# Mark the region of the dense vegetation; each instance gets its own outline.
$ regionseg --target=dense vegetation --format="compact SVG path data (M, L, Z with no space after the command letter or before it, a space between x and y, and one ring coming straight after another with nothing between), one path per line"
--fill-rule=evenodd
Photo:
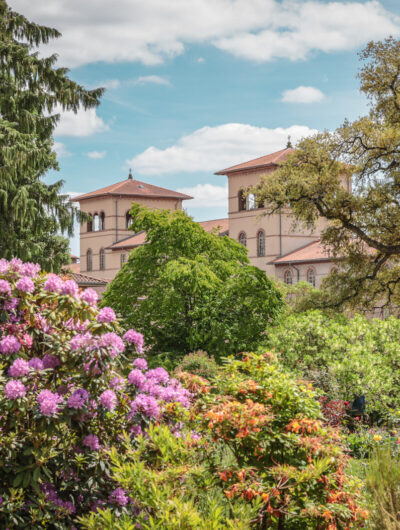
M250 265L245 247L227 236L221 237L213 233L207 233L183 211L152 210L134 203L131 210L133 232L146 231L146 243L132 251L128 261L106 290L103 303L112 306L122 317L124 324L145 334L147 344L156 352L173 352L180 355L200 348L219 356L260 346L265 328L277 317L283 305L282 296L262 270Z

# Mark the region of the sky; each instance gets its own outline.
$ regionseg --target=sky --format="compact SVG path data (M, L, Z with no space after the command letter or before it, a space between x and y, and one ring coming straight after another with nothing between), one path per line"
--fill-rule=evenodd
M400 0L335 1L322 0L36 0L9 0L9 6L33 21L57 28L63 36L40 49L42 55L59 54L58 65L70 68L70 77L88 88L105 87L106 91L98 108L76 114L63 112L54 137L61 171L49 173L45 181L65 180L64 190L72 195L91 191L127 178L130 167L135 179L190 194L195 199L185 202L187 212L199 221L227 216L227 178L213 174L219 170L284 148L289 134L294 143L303 137L324 129L333 130L347 118L353 120L367 112L367 102L358 89L357 72L360 66L357 54L368 41L400 36ZM71 242L72 251L79 254L79 241L76 235Z

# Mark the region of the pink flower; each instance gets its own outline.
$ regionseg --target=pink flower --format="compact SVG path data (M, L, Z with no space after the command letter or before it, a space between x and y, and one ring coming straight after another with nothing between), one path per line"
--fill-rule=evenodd
M129 373L128 378L129 383L136 386L141 390L143 386L146 381L146 378L140 369L134 369Z
M19 272L24 275L30 277L36 277L39 272L40 272L41 268L39 264L29 263L31 262L26 262L21 265Z
M88 288L83 291L83 292L80 297L86 302L91 305L95 305L96 304L98 299L98 295L94 289Z
M10 367L8 371L8 375L12 377L22 377L29 373L30 369L29 363L25 360L21 358L17 358Z
M142 334L132 329L130 329L123 335L123 339L135 345L137 349L138 353L141 353L143 348L144 339Z
M148 367L147 362L145 359L141 358L138 358L133 361L133 366L141 370L147 370Z
M16 353L20 350L21 346L20 342L19 342L15 336L11 335L7 335L0 340L0 352L4 354L11 354Z
M88 447L92 450L99 450L101 446L100 446L99 442L98 437L92 434L88 434L82 441L83 445Z
M89 396L88 392L84 389L76 389L71 395L68 399L67 405L71 408L78 409L82 409L87 401Z
M0 293L9 296L11 296L11 286L9 282L5 280L0 280Z
M41 359L37 357L33 357L35 358L31 358L28 363L31 368L37 371L40 371L44 369L43 363Z
M128 504L129 500L125 490L121 488L116 488L109 496L108 500L110 503L119 504L120 506L124 506Z
M103 407L111 411L114 410L117 404L117 398L115 393L111 390L105 390L100 396L100 402Z
M79 288L77 283L73 280L67 280L62 284L61 289L61 293L65 295L77 296L79 291Z
M125 386L125 382L124 378L116 376L110 380L110 387L118 390L122 390Z
M4 390L4 394L5 394L7 398L12 400L20 398L25 397L26 393L26 389L25 385L21 382L16 380L11 380L5 385Z
M53 369L60 365L61 363L60 359L57 356L49 354L46 354L43 358L42 363L43 361L43 367L46 369L51 368L49 369Z
M55 415L59 412L58 405L63 399L61 396L48 390L42 390L37 397L37 401L40 407L40 411L43 415L47 416L51 416Z
M104 307L104 308L100 310L98 315L97 316L97 322L108 323L113 321L117 318L113 309L109 307Z
M35 286L33 281L28 276L24 276L17 281L16 285L17 289L23 292L29 293L33 293L34 289L35 291Z
M119 353L124 352L125 346L121 338L115 333L111 332L104 334L101 338L102 345L106 347L111 347L110 353L111 357L116 357Z
M44 284L44 288L46 291L53 292L58 292L60 291L63 284L63 283L60 277L54 274L49 274L45 283Z
M148 396L144 394L138 394L137 396L131 404L131 410L133 415L139 412L150 418L157 418L160 412L158 403L156 399L151 396Z

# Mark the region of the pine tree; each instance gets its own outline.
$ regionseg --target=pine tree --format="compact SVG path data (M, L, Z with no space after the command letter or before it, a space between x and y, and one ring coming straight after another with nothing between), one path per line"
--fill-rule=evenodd
M15 257L40 263L46 270L59 270L62 264L69 261L68 240L59 234L72 235L74 219L80 219L79 212L61 192L63 180L49 186L43 182L43 177L50 169L59 170L54 149L53 132L60 118L59 109L77 112L79 108L88 109L98 105L103 89L88 90L68 78L68 69L56 67L57 55L41 58L37 50L39 46L59 37L60 33L55 29L35 24L10 9L4 0L0 0L0 257L8 258Z

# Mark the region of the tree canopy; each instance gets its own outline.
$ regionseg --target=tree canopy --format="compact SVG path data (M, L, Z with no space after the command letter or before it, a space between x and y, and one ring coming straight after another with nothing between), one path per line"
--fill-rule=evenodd
M299 142L295 150L271 177L265 177L256 189L259 199L270 205L270 212L289 207L296 221L308 227L313 227L320 216L329 222L322 233L322 243L338 261L338 268L324 282L324 289L313 301L313 305L327 306L339 309L346 305L369 310L378 307L389 306L393 309L398 307L400 298L400 54L400 41L389 38L382 42L370 42L360 54L364 64L359 74L361 92L367 96L370 108L369 114L351 122L347 120L335 132L323 132Z
M183 211L152 210L134 203L131 210L133 232L146 231L146 243L132 251L128 260L104 294L103 303L111 306L122 315L125 322L141 332L145 330L148 343L154 351L186 353L200 348L219 355L256 347L262 341L265 328L279 312L283 305L282 296L262 270L250 265L245 247L226 236L221 237L214 233L208 233Z
M46 270L59 270L62 264L68 262L68 241L59 234L64 233L72 236L74 219L79 217L79 212L69 201L68 196L62 194L62 180L48 186L41 178L50 170L58 169L53 140L53 132L60 118L60 109L77 112L80 107L87 109L98 105L103 89L87 90L68 78L68 69L56 67L57 55L40 58L36 48L61 35L57 30L35 24L9 8L4 0L0 0L0 257L8 258L13 257L39 262Z

